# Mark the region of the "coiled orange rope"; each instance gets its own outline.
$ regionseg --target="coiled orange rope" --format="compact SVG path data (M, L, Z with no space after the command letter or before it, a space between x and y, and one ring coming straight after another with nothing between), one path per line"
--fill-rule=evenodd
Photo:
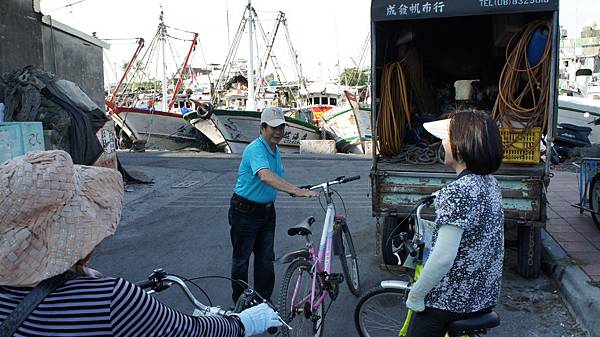
M502 126L523 128L528 131L535 127L540 127L545 132L548 119L548 105L550 94L550 74L552 42L552 24L545 20L537 20L523 27L522 31L512 37L506 51L506 63L502 71L499 82L499 93L491 114ZM535 66L530 66L527 55L527 47L535 31L541 28L548 29L549 37L541 61Z
M381 89L381 103L377 118L377 130L378 140L377 145L379 153L386 157L394 156L400 152L406 131L410 126L410 107L408 102L407 85L406 78L401 63L397 62L385 65L382 72Z

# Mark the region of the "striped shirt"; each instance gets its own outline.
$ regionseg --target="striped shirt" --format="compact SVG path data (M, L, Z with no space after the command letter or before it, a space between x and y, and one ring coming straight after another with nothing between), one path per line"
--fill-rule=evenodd
M121 278L103 278L82 277L68 281L46 297L22 324L14 336L20 337L53 336L75 337L80 336L201 336L237 337L243 336L243 326L237 316L223 317L194 317L186 315L163 305L140 288ZM30 292L32 288L0 286L0 322L3 322L21 300Z

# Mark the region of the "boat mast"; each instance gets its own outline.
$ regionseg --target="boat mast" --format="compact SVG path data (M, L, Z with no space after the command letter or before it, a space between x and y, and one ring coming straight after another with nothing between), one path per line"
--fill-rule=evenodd
M188 68L188 63L189 59L197 44L198 35L199 34L195 33L194 34L190 48L184 61L181 70L180 75L177 82L176 83L172 97L169 102L168 109L169 112L173 106L184 78L185 72Z
M161 8L159 28L159 40L161 41L162 53L162 59L163 63L162 68L162 100L161 98L162 106L162 111L167 112L169 111L168 100L167 86L166 73L166 61L165 52L166 46L165 48L166 42L166 27L163 20L163 12Z
M255 110L254 88L253 67L253 13L252 9L251 0L248 0L248 17L249 41L249 48L248 73L248 94L246 106L246 110L251 111Z
M129 72L144 46L144 42L145 42L143 38L138 38L138 46L126 67L126 68L121 78L115 88L109 101L112 103L117 103L115 102L118 93Z

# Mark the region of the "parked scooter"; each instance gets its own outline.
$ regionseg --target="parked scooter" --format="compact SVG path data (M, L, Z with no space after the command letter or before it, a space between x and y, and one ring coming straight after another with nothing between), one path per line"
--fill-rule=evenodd
M572 150L577 147L583 147L592 146L589 137L592 131L592 128L585 126L581 126L568 123L560 123L556 131L556 135L554 141L552 155L551 159L552 163L557 164L568 159ZM597 118L593 121L587 124L591 124L600 125L600 118Z

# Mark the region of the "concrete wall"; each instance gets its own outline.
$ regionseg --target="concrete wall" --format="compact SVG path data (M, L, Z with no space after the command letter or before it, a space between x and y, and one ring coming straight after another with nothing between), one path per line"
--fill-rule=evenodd
M0 0L0 75L6 72L11 72L17 69L30 64L38 66L42 66L43 60L43 52L41 46L41 32L42 28L41 21L41 15L33 11L32 1L22 0Z
M103 59L102 43L94 38L86 35L58 22L50 20L34 10L35 1L31 0L0 0L0 75L29 65L33 65L55 74L60 78L72 81L81 87L85 93L104 110Z
M44 69L53 73L62 79L69 80L75 83L102 109L104 109L103 58L103 53L102 48L79 38L49 26L44 24L42 28L43 64Z

